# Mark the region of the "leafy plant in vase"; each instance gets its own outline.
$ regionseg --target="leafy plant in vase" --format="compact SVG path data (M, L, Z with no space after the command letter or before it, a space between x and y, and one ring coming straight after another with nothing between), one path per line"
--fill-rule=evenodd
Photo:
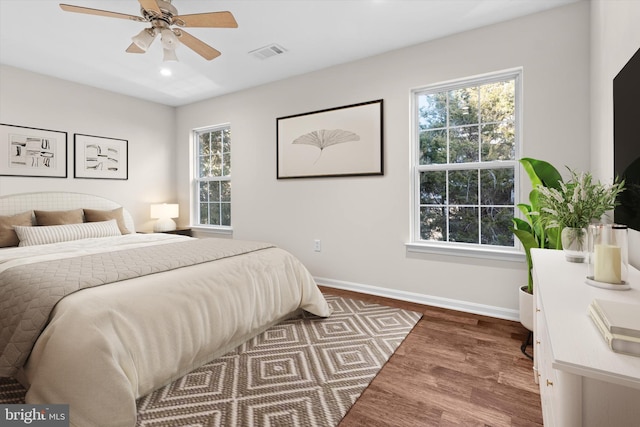
M582 263L586 256L586 245L587 227L593 221L599 221L605 213L615 208L617 196L624 190L624 181L619 182L617 179L610 185L594 182L591 173L579 173L570 169L571 179L566 182L560 182L560 188L538 187L540 220L547 230L561 230L561 242L567 261Z
M523 203L517 205L524 218L513 217L513 233L520 241L525 251L528 268L528 284L520 288L520 321L528 330L533 330L533 287L531 249L538 248L561 249L558 229L547 229L540 217L540 188L550 188L557 189L561 188L562 177L556 168L546 161L530 158L522 158L519 162L527 173L530 179L533 188L529 195L529 204Z

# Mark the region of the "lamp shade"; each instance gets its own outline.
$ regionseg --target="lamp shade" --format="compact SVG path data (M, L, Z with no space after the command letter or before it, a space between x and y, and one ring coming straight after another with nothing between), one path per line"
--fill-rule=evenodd
M170 61L178 61L178 59L174 49L171 49L163 48L163 61L167 62Z
M150 215L152 219L175 218L179 216L179 204L171 204L163 203L161 204L152 204L150 210Z
M165 28L160 31L161 35L161 40L162 46L166 49L175 49L179 42L177 37L172 30L168 28Z
M152 219L158 219L154 226L154 231L159 232L176 230L176 223L171 219L179 216L179 204L170 204L164 203L162 204L152 204L150 207L150 215Z
M133 43L137 46L144 51L146 51L154 40L156 35L155 30L150 28L148 29L144 29L138 34L132 38Z

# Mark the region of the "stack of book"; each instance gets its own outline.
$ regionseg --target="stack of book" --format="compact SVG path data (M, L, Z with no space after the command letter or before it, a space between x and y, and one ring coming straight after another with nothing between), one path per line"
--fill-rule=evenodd
M594 299L591 303L588 311L589 315L611 349L616 352L637 356L640 356L640 304L635 304L618 302L599 299Z

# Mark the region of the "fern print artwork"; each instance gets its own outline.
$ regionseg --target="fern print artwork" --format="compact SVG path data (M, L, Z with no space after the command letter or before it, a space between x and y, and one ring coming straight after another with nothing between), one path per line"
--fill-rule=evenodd
M276 118L277 156L276 175L278 179L295 178L383 175L383 154L382 99L378 100Z
M324 149L333 145L354 141L360 141L360 136L353 132L340 129L324 129L320 130L316 130L300 136L293 140L292 144L302 144L311 145L320 148L320 153L314 164L319 160Z

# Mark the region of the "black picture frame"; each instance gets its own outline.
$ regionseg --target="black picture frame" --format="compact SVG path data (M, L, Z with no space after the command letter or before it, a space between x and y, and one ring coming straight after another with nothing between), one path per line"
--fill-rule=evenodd
M3 154L0 158L0 176L32 177L45 178L67 178L68 167L67 163L68 143L68 132L0 123L0 150Z
M76 133L74 136L74 178L101 179L128 180L128 140Z
M277 179L333 177L384 175L383 99L371 101L276 118L277 138Z

